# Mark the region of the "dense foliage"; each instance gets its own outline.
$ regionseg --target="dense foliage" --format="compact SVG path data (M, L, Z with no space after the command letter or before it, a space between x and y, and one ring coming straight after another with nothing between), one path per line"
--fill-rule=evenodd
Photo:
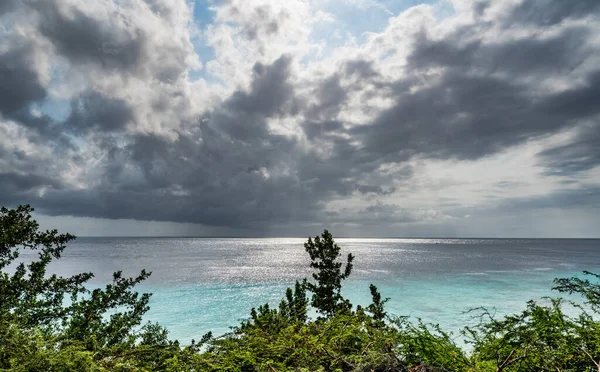
M52 231L41 232L31 216L32 209L27 205L13 209L0 208L0 371L334 371L600 371L600 276L585 271L587 278L565 278L556 280L556 290L562 293L581 295L578 302L550 298L545 305L530 301L523 312L499 318L486 309L473 309L474 324L464 328L464 336L471 344L469 354L456 344L453 337L436 325L388 315L385 310L386 301L374 285L370 286L372 303L366 307L354 306L340 294L342 281L351 275L353 256L348 254L345 265L341 260L341 249L328 231L306 242L305 248L311 259L312 281L305 279L288 288L278 307L265 304L251 310L249 318L225 335L214 338L210 333L185 348L168 338L167 330L157 324L142 324L143 315L148 309L149 294L136 293L133 288L151 274L143 271L136 278L124 278L119 271L105 288L91 290L85 287L94 274L84 273L65 278L46 272L51 261L59 258L73 236ZM25 249L38 251L37 259L29 263L19 261L19 252ZM307 316L312 310L320 314L315 320ZM576 315L567 315L566 306L576 310Z

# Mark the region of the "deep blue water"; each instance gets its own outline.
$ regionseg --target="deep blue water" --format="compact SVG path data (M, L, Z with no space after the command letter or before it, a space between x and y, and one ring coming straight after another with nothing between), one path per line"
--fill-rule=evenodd
M377 285L384 296L389 297L388 312L397 315L409 315L439 324L448 330L457 331L469 320L469 315L463 313L466 309L482 306L493 307L501 314L518 311L524 307L525 301L551 295L552 279L580 274L582 270L600 272L600 240L541 239L336 239L346 252L351 252L356 256L353 274L345 283L344 294L356 304L369 304L369 282ZM97 274L92 285L100 285L109 281L113 271L122 270L127 275L133 276L144 268L153 272L151 278L141 286L140 290L154 293L147 319L159 322L169 328L171 337L186 342L209 331L219 335L248 316L250 308L266 302L277 304L288 286L298 279L309 276L308 257L303 248L304 239L215 239L181 238L80 238L69 246L62 258L50 268L64 276L88 270Z

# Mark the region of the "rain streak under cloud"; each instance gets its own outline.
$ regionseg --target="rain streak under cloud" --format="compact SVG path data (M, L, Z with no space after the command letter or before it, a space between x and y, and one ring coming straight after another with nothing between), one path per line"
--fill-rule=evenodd
M440 0L436 2L353 0L242 0L218 1L150 0L7 0L0 2L0 205L32 204L43 224L87 235L189 235L304 236L328 228L340 236L598 237L600 212L600 2L596 0Z

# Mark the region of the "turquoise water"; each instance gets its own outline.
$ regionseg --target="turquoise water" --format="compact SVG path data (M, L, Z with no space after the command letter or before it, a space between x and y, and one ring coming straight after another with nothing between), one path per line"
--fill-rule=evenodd
M585 270L600 272L600 240L516 239L337 239L345 252L351 252L356 256L354 269L350 279L345 284L344 293L353 303L366 305L370 302L369 283L376 284L385 297L389 297L388 312L395 315L408 315L439 324L447 330L458 332L464 324L472 323L466 309L482 306L495 308L499 315L522 310L527 300L555 294L550 290L553 278L576 275ZM309 276L308 257L303 248L304 239L207 239L185 238L80 238L67 249L62 259L52 265L51 270L65 276L87 270L96 273L92 285L100 285L109 281L113 271L122 270L131 277L144 268L153 272L152 277L139 290L153 293L147 318L167 326L171 336L184 342L199 338L209 330L218 335L226 332L248 316L250 308L268 302L277 305L287 286L293 285L294 281Z

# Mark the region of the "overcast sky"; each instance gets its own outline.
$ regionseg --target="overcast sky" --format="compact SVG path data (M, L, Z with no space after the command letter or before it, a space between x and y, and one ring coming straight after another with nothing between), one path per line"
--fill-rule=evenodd
M82 235L305 236L329 228L335 236L600 237L600 0L441 0L422 3L416 0L257 0L206 1L164 0L1 0L0 5L0 205L32 204L42 225Z

